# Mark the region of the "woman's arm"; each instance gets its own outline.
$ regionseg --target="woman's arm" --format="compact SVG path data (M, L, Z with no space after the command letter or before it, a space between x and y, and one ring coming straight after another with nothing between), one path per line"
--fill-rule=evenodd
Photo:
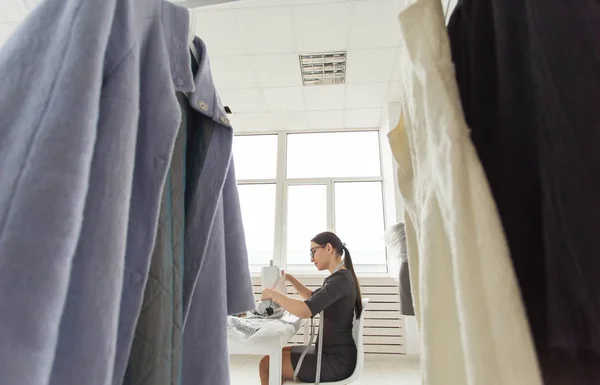
M305 300L311 297L313 291L308 288L305 286L303 284L290 274L286 274L286 280L288 280L297 291L301 298Z
M271 299L280 305L284 309L290 313L300 318L310 318L312 315L311 311L304 301L296 299L294 299L275 290L265 289L262 294L262 300L267 300Z

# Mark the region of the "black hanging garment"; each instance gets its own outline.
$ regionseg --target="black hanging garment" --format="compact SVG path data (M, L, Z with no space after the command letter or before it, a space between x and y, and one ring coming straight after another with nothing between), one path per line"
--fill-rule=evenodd
M472 138L488 178L503 224L546 384L575 385L600 384L600 30L600 3L595 0L574 1L540 0L461 0L451 17L448 29L464 113L472 132Z

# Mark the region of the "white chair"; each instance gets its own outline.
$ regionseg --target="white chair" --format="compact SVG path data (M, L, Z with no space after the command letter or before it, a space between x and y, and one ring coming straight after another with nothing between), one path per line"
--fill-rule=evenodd
M352 375L347 379L337 382L320 382L321 385L344 385L351 384L359 380L363 374L364 366L364 322L366 311L365 312L369 299L367 298L362 298L362 304L363 310L359 319L354 321L353 330L353 335L357 349L357 360L355 369ZM287 379L282 385L291 385L296 383ZM302 384L311 384L309 383L299 382Z

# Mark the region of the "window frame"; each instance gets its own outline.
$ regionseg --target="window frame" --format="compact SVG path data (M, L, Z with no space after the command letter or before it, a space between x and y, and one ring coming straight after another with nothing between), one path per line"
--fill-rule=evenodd
M238 136L277 135L277 154L276 177L272 179L237 179L237 185L269 184L276 184L274 252L273 258L274 264L287 271L300 275L315 275L314 267L310 264L302 265L290 265L288 270L287 255L287 220L288 186L293 185L309 185L313 184L326 185L327 191L327 217L328 231L335 232L335 183L352 182L381 182L383 214L382 215L384 228L387 228L387 213L386 190L384 184L384 163L382 157L382 150L381 131L376 128L362 128L358 129L330 129L308 130L293 130L249 132L234 133ZM349 132L376 132L378 136L378 151L380 171L379 176L361 177L332 177L310 178L286 178L287 162L287 135L292 134L346 133ZM361 264L355 265L355 271L364 275L388 274L389 262L386 248L385 264ZM250 268L253 275L259 274L261 265L250 264Z

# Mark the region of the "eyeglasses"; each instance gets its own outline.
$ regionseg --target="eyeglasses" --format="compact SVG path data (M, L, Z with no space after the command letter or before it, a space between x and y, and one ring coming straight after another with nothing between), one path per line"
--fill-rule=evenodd
M310 249L310 253L311 259L314 258L315 253L317 249L325 247L326 246L316 246L318 247L314 247Z

